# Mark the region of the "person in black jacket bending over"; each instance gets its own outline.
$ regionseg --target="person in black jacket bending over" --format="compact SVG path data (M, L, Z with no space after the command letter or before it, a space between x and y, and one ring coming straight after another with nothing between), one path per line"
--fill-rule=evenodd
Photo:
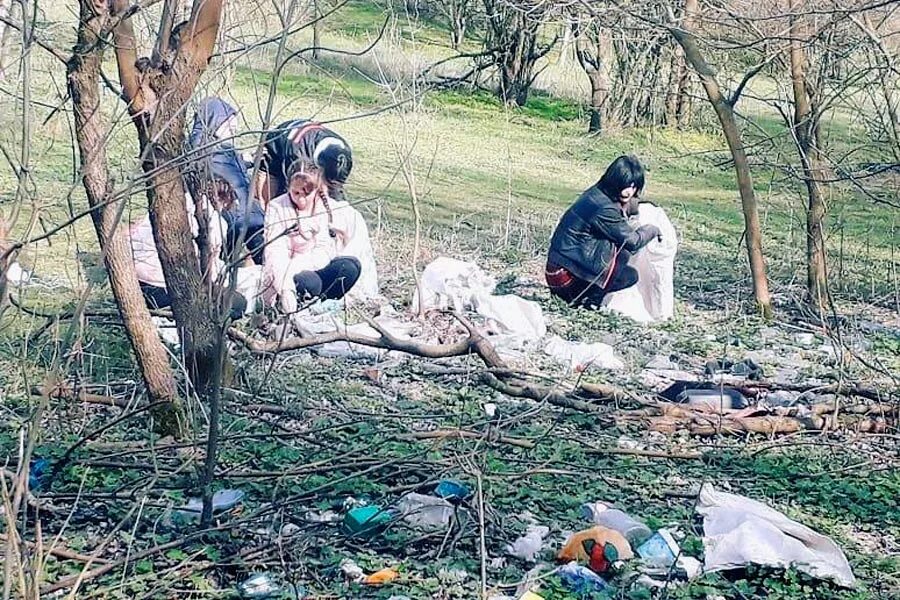
M353 167L352 152L348 143L340 135L318 123L308 120L297 119L283 123L271 131L266 138L260 170L266 174L268 178L260 179L257 193L264 205L271 199L287 193L289 174L297 172L320 171L323 175L328 188L329 197L336 201L344 200L343 187Z
M634 229L627 222L628 205L633 205L644 186L645 176L643 167L635 156L621 156L611 163L599 181L583 193L563 215L551 239L545 274L551 292L573 306L598 308L606 294L633 286L638 282L638 272L628 264L631 256L655 238L661 237L657 226L647 225Z

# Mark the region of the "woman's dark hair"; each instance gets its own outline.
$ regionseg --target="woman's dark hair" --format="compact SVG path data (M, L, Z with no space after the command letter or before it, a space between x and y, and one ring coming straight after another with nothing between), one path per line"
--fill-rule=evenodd
M638 159L632 155L622 155L615 159L608 167L603 175L597 183L598 187L609 197L614 200L619 199L621 191L632 185L636 187L636 196L640 194L645 184L645 171Z
M322 168L327 181L332 182L345 183L349 176L353 166L352 155L349 149L345 146L333 145L325 148L321 153L318 159L319 164Z

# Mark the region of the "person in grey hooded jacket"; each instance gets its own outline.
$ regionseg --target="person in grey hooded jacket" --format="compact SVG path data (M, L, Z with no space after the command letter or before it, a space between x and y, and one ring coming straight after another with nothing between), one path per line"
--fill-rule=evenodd
M234 145L233 140L237 132L237 111L232 105L218 97L208 97L199 102L195 115L189 143L196 160L197 171L201 177L217 178L228 182L236 195L234 207L222 214L228 226L225 249L229 256L239 257L238 242L242 237L255 263L262 264L264 244L264 211L252 196L250 182L245 164Z

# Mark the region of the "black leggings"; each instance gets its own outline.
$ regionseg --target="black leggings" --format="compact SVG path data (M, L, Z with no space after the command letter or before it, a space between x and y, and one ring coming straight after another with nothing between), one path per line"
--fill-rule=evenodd
M149 309L159 309L171 307L171 298L167 290L161 287L155 286L140 282L140 288L146 304ZM236 292L233 295L230 316L231 320L239 320L244 314L247 307L247 300L240 294Z
M607 294L629 288L635 285L639 280L638 272L628 264L632 254L622 249L618 255L608 282L605 287L601 287L604 281L591 282L576 278L569 284L563 287L551 287L552 293L574 306L583 306L587 308L598 308Z
M361 264L355 257L339 257L334 259L325 267L316 271L302 271L294 276L294 282L299 299L309 298L340 299L354 286L361 274Z

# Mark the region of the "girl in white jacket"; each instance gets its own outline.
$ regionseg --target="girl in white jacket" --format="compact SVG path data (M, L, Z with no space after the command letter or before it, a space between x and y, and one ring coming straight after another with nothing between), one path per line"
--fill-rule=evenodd
M292 175L286 193L271 200L267 207L265 221L264 300L272 306L278 298L282 312L290 314L298 311L298 300L319 298L324 299L341 299L355 285L361 274L361 263L356 257L342 255L353 238L351 207L345 202L336 202L329 199L326 185L319 172L305 167Z

